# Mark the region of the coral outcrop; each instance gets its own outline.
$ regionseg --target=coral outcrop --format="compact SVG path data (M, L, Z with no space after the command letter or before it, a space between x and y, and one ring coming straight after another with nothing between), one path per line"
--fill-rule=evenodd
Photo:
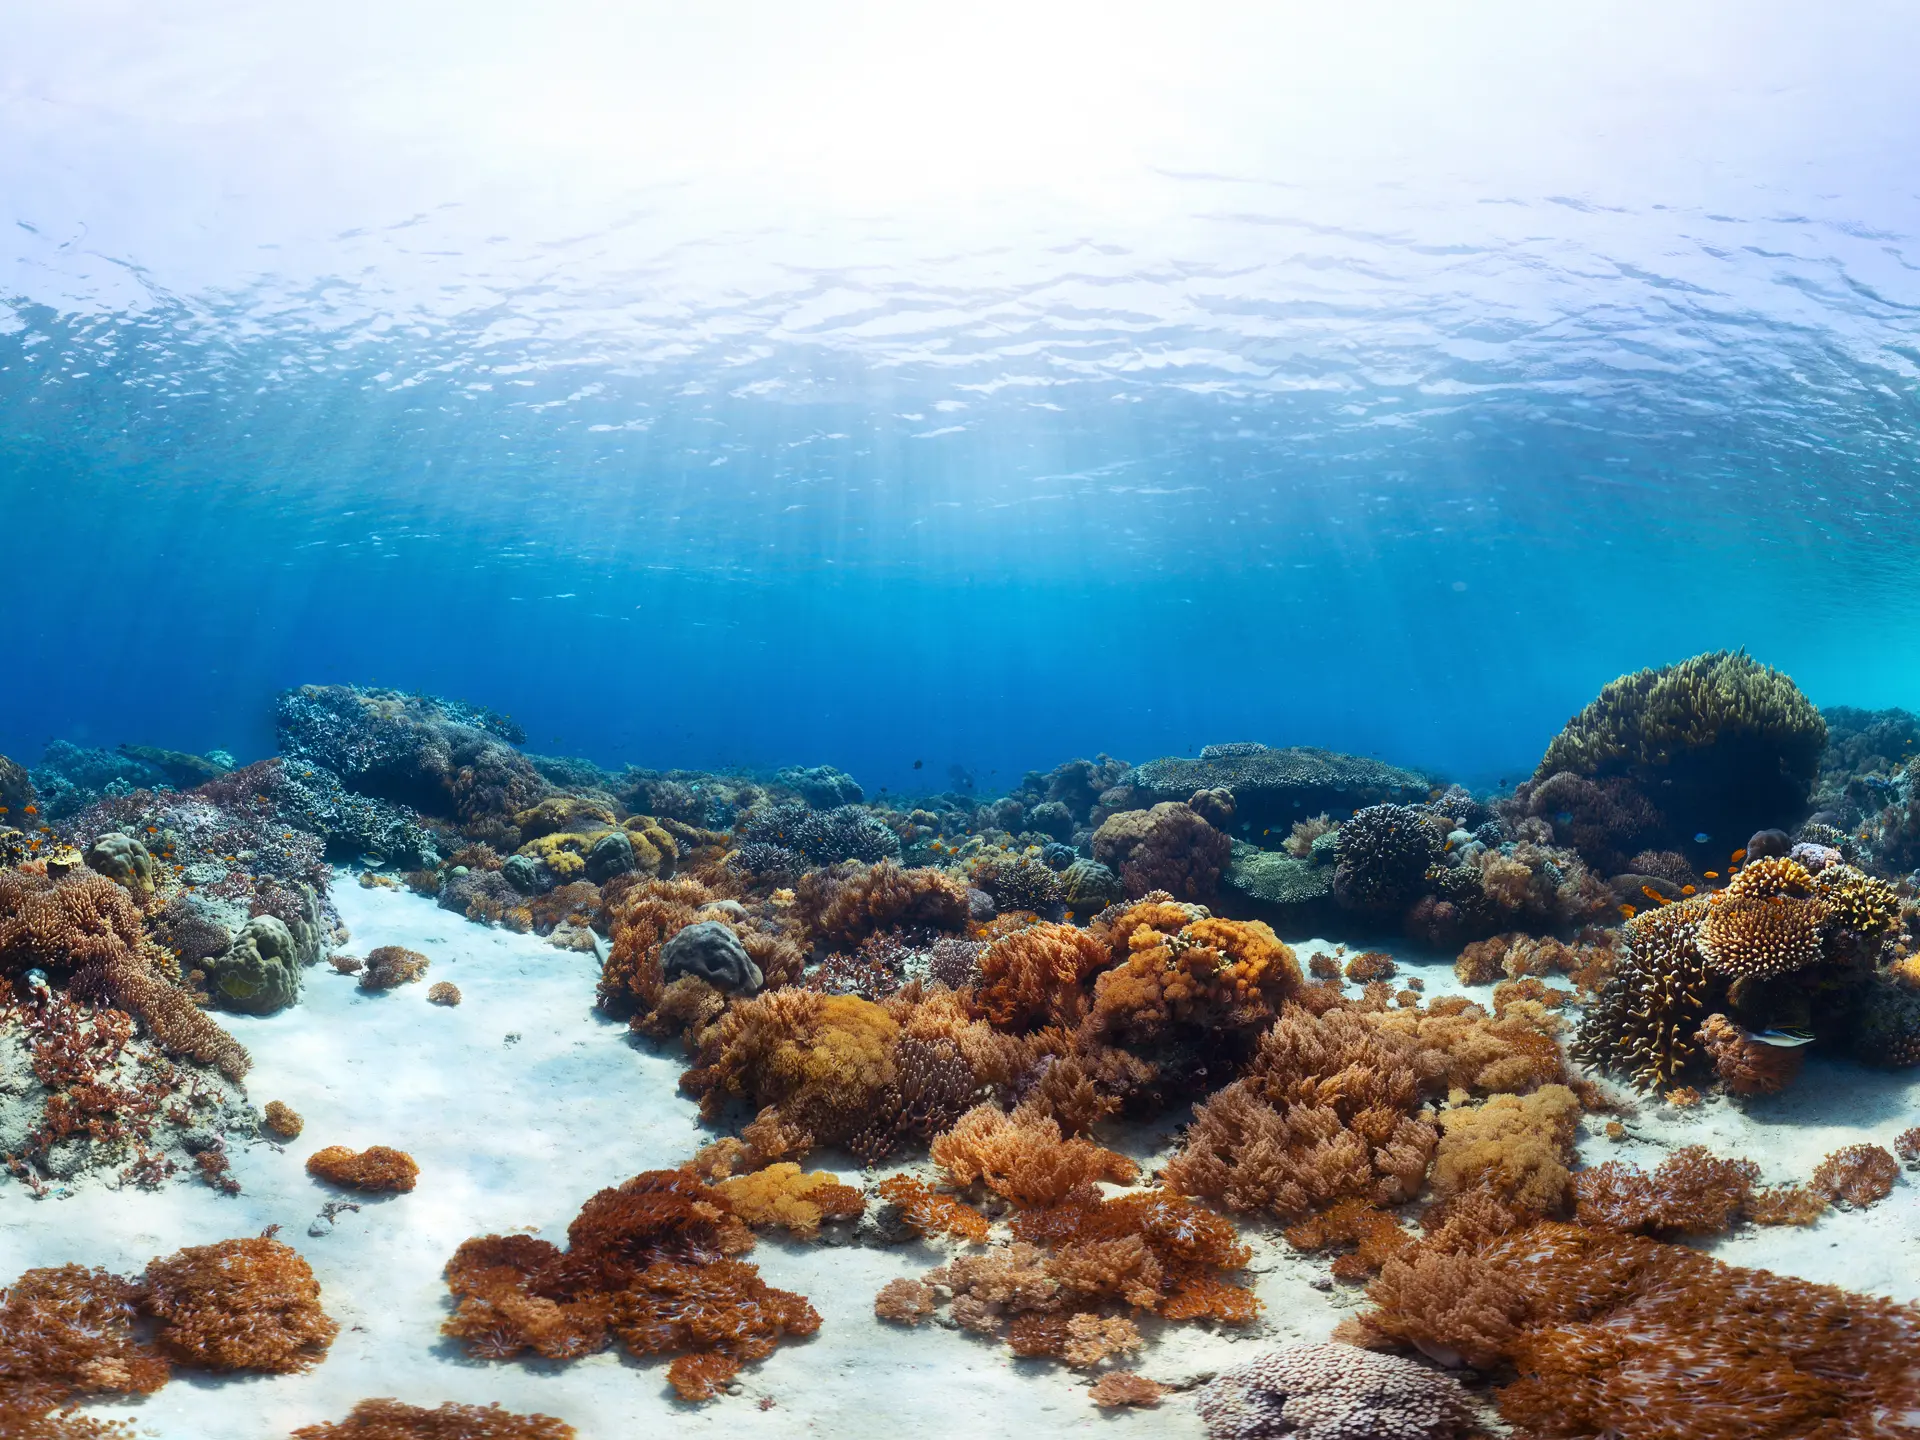
M1111 816L1093 833L1093 858L1117 872L1128 895L1137 897L1161 889L1182 900L1203 901L1212 897L1231 856L1231 840L1183 802L1162 802L1148 809L1124 811Z
M1472 1433L1473 1410L1461 1385L1450 1376L1408 1360L1336 1344L1301 1344L1286 1347L1219 1375L1199 1392L1196 1405L1210 1440L1455 1440Z

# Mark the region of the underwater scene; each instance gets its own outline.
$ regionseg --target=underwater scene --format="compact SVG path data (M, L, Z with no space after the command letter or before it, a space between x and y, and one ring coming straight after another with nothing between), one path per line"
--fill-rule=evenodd
M0 1436L32 1440L621 1440L635 1436L1427 1440L1920 1440L1920 87L1920 12L1893 5L1263 5L500 2L8 4L0 62L0 327Z

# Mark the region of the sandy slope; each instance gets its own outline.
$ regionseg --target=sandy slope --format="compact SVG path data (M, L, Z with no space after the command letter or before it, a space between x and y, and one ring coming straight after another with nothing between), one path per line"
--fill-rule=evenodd
M310 1260L343 1332L325 1363L305 1376L175 1382L140 1405L95 1407L134 1420L143 1433L186 1440L268 1440L382 1394L420 1403L492 1401L561 1416L590 1438L658 1433L923 1437L1091 1432L1199 1437L1189 1398L1175 1394L1157 1411L1106 1416L1089 1405L1077 1377L947 1329L903 1331L873 1321L870 1299L882 1282L938 1264L942 1252L924 1245L889 1251L763 1241L752 1256L771 1283L806 1293L825 1318L819 1335L746 1372L740 1396L696 1409L673 1401L658 1364L638 1365L608 1353L566 1366L471 1363L436 1333L446 1308L440 1266L463 1237L524 1226L564 1242L564 1227L588 1193L643 1169L679 1164L699 1143L692 1106L676 1092L677 1060L639 1047L592 1011L595 962L536 939L476 927L408 894L362 889L343 875L335 893L357 954L383 943L407 944L433 957L429 980L453 980L465 1002L451 1010L427 1004L424 983L375 997L323 969L310 972L303 1004L276 1018L230 1022L256 1055L252 1098L283 1100L307 1117L307 1132L287 1148L259 1143L234 1158L245 1194L228 1199L190 1182L153 1195L91 1187L66 1200L33 1201L15 1184L0 1189L0 1274L71 1260L130 1272L175 1246L257 1233L272 1224ZM1759 1160L1771 1181L1799 1178L1832 1147L1865 1137L1883 1143L1920 1117L1920 1072L1891 1077L1833 1065L1811 1067L1793 1095L1741 1110L1719 1100L1684 1115L1654 1104L1630 1119L1628 1143L1583 1137L1584 1155L1655 1163L1666 1147L1696 1140ZM1867 1214L1833 1214L1809 1231L1747 1231L1717 1247L1727 1259L1910 1299L1920 1292L1920 1187L1904 1181L1890 1200ZM1161 1380L1186 1380L1290 1339L1321 1339L1358 1296L1350 1287L1311 1288L1325 1267L1248 1226L1266 1319L1247 1335L1167 1326L1137 1367ZM330 1235L307 1233L329 1192L304 1175L304 1157L328 1143L399 1145L421 1162L420 1188L341 1215ZM1104 1137L1145 1161L1164 1150L1166 1123ZM1447 965L1414 963L1432 995L1457 990Z

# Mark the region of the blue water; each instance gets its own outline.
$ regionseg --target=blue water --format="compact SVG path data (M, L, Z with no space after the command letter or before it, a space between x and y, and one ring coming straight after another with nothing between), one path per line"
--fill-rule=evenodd
M0 477L7 541L0 751L32 762L47 738L268 754L273 692L301 681L367 680L467 698L515 715L536 750L663 767L828 762L898 791L970 771L984 788L1101 749L1133 761L1231 739L1328 744L1487 784L1529 769L1563 720L1618 672L1736 645L1791 673L1818 704L1920 707L1920 535L1914 382L1920 363L1920 96L1906 76L1920 15L1901 7L1615 7L1596 17L1386 8L1369 29L1302 9L984 8L964 18L912 7L569 8L200 6L182 16L102 3L13 18L0 73Z

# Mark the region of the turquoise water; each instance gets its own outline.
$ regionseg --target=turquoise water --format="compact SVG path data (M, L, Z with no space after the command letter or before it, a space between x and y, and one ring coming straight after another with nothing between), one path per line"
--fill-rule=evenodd
M1618 9L1583 19L1492 5L1463 16L1389 9L1367 29L1280 7L1187 16L1105 7L704 12L337 7L307 13L209 5L164 20L129 5L20 16L1 62L0 469L6 502L9 677L0 697L0 751L31 760L48 738L269 754L277 689L343 679L463 696L517 716L535 749L655 766L830 762L896 791L970 772L984 788L1100 749L1136 761L1224 740L1327 744L1488 784L1526 772L1564 719L1621 671L1739 645L1789 672L1818 704L1920 706L1920 528L1913 511L1920 210L1910 166L1920 105L1903 72L1920 20L1897 8Z

